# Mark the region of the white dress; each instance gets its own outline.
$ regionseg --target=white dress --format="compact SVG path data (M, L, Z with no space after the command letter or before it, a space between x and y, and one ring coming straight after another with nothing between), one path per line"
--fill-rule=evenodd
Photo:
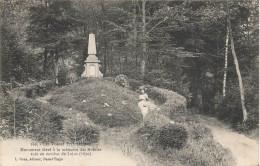
M145 92L143 95L142 93L139 97L140 102L138 104L139 109L140 108L142 116L143 114L143 119L148 113L148 106L146 101L148 98L148 96Z

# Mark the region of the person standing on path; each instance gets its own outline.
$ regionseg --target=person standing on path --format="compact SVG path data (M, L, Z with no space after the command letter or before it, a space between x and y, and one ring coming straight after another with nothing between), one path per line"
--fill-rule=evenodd
M145 92L146 88L140 87L141 94L139 96L139 100L138 107L140 108L142 116L143 116L143 122L145 117L148 113L149 111L149 109L147 101L149 100L148 96Z

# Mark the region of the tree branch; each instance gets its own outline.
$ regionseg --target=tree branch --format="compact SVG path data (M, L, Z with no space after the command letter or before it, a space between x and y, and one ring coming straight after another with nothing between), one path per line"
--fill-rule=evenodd
M126 30L122 27L118 25L113 22L109 21L104 21L108 23L109 23L109 24L114 26L118 28L120 30L124 32L126 32Z
M158 23L148 31L145 35L146 36L159 25L168 19L167 15L165 18Z

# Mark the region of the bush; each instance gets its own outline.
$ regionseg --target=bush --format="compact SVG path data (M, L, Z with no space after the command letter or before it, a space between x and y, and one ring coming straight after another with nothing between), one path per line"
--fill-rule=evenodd
M64 119L63 126L63 131L70 141L74 143L79 143L87 145L98 142L99 140L99 129L92 124L91 125L90 121L85 121L85 119L83 119L78 115L65 120Z
M161 146L163 146L163 148L167 148L168 147L180 149L181 148L187 143L188 135L187 131L184 127L179 124L173 124L175 125L169 124L164 126L163 126L159 132L158 137L158 141Z
M55 84L52 80L45 80L35 83L25 85L22 87L18 89L14 89L17 91L20 91L21 93L22 94L28 98L34 98L39 96L43 96L45 94L52 88L56 85Z
M39 111L40 116L39 118L36 114L36 117L33 117L33 121L31 125L31 132L30 134L33 139L44 142L54 142L60 139L57 138L60 136L60 132L62 129L62 120L65 118L56 112L52 110L52 109L45 106L41 107L43 108L36 108L38 112Z
M103 79L108 81L115 82L115 78L113 77L104 77Z
M156 147L158 146L164 148L173 148L180 149L186 145L188 138L188 133L186 129L180 124L166 124L161 127L156 126L149 124L145 124L145 125L137 130L137 135L138 133L139 140L146 140L146 144L147 144L146 148L150 147L154 149L158 148ZM145 152L148 149L144 149Z
M66 85L67 81L68 70L64 67L63 67L59 70L57 78L58 80L58 82L60 86L65 85Z
M240 95L238 86L237 82L235 83L229 82L230 86L225 98L224 99L220 98L218 102L218 106L216 110L217 117L221 120L231 124L233 128L241 132L245 132L246 134L249 130L253 130L257 128L259 123L259 112L258 107L259 109L258 93L255 93L258 88L254 87L250 87L249 85L245 84L246 100L246 107L248 112L248 116L247 120L243 122L243 112L241 106Z
M139 90L140 86L144 85L143 84L142 81L140 81L133 79L129 79L129 85L131 90L135 91Z
M146 91L147 95L148 93L149 98L150 98L156 102L156 104L160 104L160 105L166 102L166 97L162 94L158 92L153 89L148 87Z
M116 84L120 86L125 88L129 88L129 83L128 79L126 75L121 74L117 76L116 75L115 82Z
M192 130L188 133L190 133L190 137L195 140L199 140L204 139L207 137L213 138L213 136L210 129L198 123L191 123L193 124L189 124L189 126L191 129Z
M237 124L241 122L242 122L243 118L242 110L241 107L241 103L239 99L239 95L238 93L234 94L228 93L224 99L220 101L220 103L217 108L216 110L217 118L221 120L231 124L233 128L236 128Z
M161 70L154 70L147 72L144 77L144 79L143 77L144 81L150 84L152 84L152 81L158 79L165 77L164 76L164 72Z
M153 70L149 72L148 72L144 78L144 83L146 83L150 85L158 87L172 90L186 97L187 101L190 102L191 98L190 86L189 82L185 81L186 80L186 76L184 75L180 76L177 80L167 79L165 78L169 76L165 76L164 72L163 72L160 70Z
M237 129L237 130L242 132L246 132L250 130L253 130L257 128L259 124L259 115L258 110L253 110L249 112L248 115L247 120L243 122L239 123L238 122Z

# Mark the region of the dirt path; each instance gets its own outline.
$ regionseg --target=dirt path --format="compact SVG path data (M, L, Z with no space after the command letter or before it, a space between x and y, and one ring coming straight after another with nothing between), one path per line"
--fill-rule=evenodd
M212 130L213 136L215 140L219 142L222 146L228 149L232 152L234 159L236 160L237 166L258 166L259 162L259 145L258 141L249 138L241 134L239 134L233 131L227 126L222 123L215 118L200 116L200 119L202 119L202 123L206 126Z

